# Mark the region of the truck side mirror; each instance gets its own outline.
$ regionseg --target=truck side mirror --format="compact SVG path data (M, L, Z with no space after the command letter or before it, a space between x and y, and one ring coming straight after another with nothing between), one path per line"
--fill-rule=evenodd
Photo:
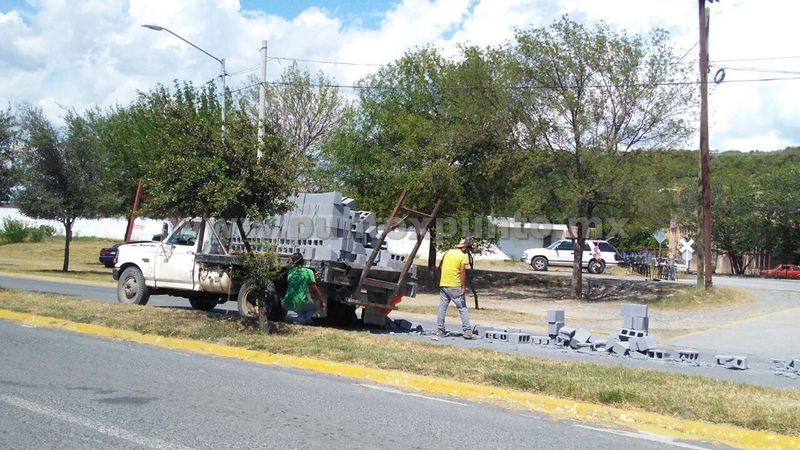
M168 236L169 230L169 224L166 222L165 221L162 225L162 230L161 235L159 240L162 241Z

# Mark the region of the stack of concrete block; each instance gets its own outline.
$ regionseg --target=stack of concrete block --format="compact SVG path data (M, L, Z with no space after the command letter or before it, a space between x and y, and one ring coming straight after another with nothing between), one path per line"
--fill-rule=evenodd
M565 326L565 317L564 310L547 310L548 328L548 336L552 339L556 339L559 334L560 329Z
M572 340L577 330L574 328L566 326L560 327L557 335L556 336L556 344L562 346L568 346Z
M741 370L745 370L749 368L748 360L746 356L724 355L715 355L716 365L725 367L726 369Z
M621 314L623 318L622 328L619 334L619 339L623 341L627 341L632 337L642 337L648 335L649 325L648 309L647 305L633 304L621 304Z
M358 211L354 200L342 197L337 191L325 193L302 193L293 198L293 206L288 212L261 220L246 220L244 226L247 237L257 252L271 248L280 254L302 253L307 260L345 262L365 265L377 238L378 229L373 212ZM405 258L388 252L385 241L376 257L375 266L397 269L402 268ZM231 250L235 252L244 252L244 244L237 227L233 226L231 230ZM412 278L416 268L412 265Z

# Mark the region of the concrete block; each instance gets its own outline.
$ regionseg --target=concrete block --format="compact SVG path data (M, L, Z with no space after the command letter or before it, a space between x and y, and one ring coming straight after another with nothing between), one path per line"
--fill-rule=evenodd
M605 340L600 339L596 339L591 342L591 348L596 351L601 349L605 349L607 345L607 341Z
M570 339L574 336L577 330L574 328L566 326L563 326L559 331L559 335L567 337Z
M699 352L695 351L685 350L678 350L678 359L681 361L685 361L694 362L698 361L699 357Z
M629 316L625 315L627 316L623 316L622 327L624 329L632 329L633 327L633 316Z
M646 353L649 358L654 359L663 360L671 358L671 352L667 350L657 349L649 349Z
M477 325L473 327L473 334L482 338L487 330L491 330L494 331L499 329L491 326Z
M574 349L591 348L592 344L587 342L583 342L574 337L570 340L570 347Z
M508 340L508 333L504 331L492 330L486 332L484 338L486 339L497 340L507 342Z
M548 335L551 336L555 336L559 334L559 330L563 327L565 326L564 322L557 322L553 323L548 323Z
M792 362L787 362L787 360L781 359L777 359L773 358L771 361L771 370L778 370L783 371L792 369Z
M649 317L643 317L633 316L632 319L632 324L631 328L635 330L639 330L648 331L649 325Z
M621 304L621 314L624 318L624 316L638 317L648 317L648 309L647 305L637 304Z
M588 343L591 338L591 332L583 328L581 328L577 330L573 336L573 339L580 343Z
M611 348L611 351L616 354L622 355L626 355L629 353L630 349L628 342L620 341L616 341Z
M744 370L749 369L748 358L744 356L726 355L715 355L716 365L721 365L727 369L738 370Z
M556 338L556 345L561 346L567 346L571 343L571 338L560 335L559 334Z
M531 343L535 345L549 345L551 340L549 336L531 336Z
M656 348L656 344L655 339L649 336L643 336L641 337L633 337L629 339L630 346L631 350L634 350L640 352L646 352L649 350Z
M512 344L527 344L531 342L531 338L530 334L524 333L507 333L507 341Z
M794 371L800 373L800 359L793 359L789 364L790 368Z
M647 332L643 330L637 330L624 328L620 331L619 336L621 340L626 341L633 337L637 337L637 338L646 336Z
M547 313L548 323L555 323L562 322L562 324L565 320L565 317L564 310L548 310Z

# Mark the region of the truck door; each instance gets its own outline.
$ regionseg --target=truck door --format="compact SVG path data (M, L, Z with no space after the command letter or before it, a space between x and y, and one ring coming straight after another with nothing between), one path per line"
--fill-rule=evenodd
M192 290L194 286L195 270L195 258L198 244L197 239L202 222L196 221L186 221L181 226L165 240L161 242L155 266L155 272L154 276L156 287L161 288L176 288Z

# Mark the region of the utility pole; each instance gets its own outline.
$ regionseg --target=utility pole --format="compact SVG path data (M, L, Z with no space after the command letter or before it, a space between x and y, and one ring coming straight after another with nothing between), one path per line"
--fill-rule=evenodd
M702 199L699 224L702 229L701 237L702 241L702 270L698 269L698 288L701 283L706 290L712 288L711 219L710 157L708 121L708 97L707 86L708 64L708 46L709 24L708 9L705 4L707 0L698 0L699 10L699 60L701 101L700 122L700 187ZM715 0L709 0L712 4Z
M260 160L262 143L265 133L266 109L266 85L267 81L266 77L267 61L267 41L263 39L260 51L261 55L261 72L260 70L261 79L259 93L259 114L258 133L257 156L257 160Z

